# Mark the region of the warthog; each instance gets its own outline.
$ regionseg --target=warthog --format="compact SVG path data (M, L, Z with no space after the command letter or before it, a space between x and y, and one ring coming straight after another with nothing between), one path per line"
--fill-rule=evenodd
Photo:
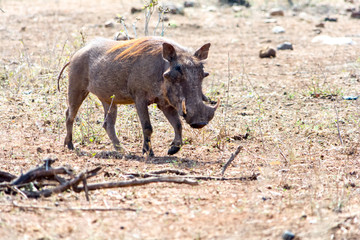
M68 96L69 106L66 112L66 123L67 133L64 144L70 149L74 149L72 138L73 124L80 105L90 92L96 95L102 103L105 113L104 127L116 150L121 149L119 140L116 135L114 126L117 114L117 104L134 104L142 126L144 140L143 145L143 153L148 153L150 157L154 155L150 141L153 130L151 124L148 111L148 105L155 103L164 114L174 129L175 137L167 154L171 155L178 152L182 144L182 124L179 116L183 116L186 122L193 128L202 128L213 118L220 101L214 107L205 105L203 101L208 101L202 91L202 80L210 74L204 71L203 61L208 57L210 42L204 45L192 54L183 47L167 39L158 37L147 37L128 41L115 41L104 39L96 39L75 53L59 74L58 83L59 89L59 80L64 69L69 65L69 77Z

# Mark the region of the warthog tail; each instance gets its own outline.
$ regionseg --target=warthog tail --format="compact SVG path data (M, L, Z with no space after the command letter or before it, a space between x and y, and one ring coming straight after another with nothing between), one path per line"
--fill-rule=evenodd
M58 91L60 92L59 80L60 80L62 74L65 69L70 63L69 61L68 63L66 63L60 72L58 76L57 83Z

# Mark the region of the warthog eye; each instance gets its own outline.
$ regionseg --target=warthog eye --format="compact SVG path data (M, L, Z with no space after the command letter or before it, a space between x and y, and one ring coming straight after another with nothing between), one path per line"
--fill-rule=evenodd
M174 69L180 73L181 75L182 73L182 71L180 66L178 65L176 65Z

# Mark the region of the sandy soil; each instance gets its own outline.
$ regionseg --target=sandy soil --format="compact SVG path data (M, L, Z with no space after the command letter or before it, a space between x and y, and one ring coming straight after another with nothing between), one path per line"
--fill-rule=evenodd
M359 206L359 101L343 100L342 96L358 96L360 91L360 20L350 18L346 8L360 6L359 0L352 4L339 1L313 1L307 6L300 1L295 10L289 8L286 1L253 2L253 7L236 12L229 6L212 1L199 0L197 7L185 9L185 15L169 15L170 26L166 28L165 36L187 47L195 49L208 42L212 43L206 69L211 74L204 83L204 93L213 99L221 97L222 103L213 121L203 130L194 130L184 124L184 146L174 158L166 155L173 136L171 127L157 107L150 107L154 131L152 144L157 157L146 159L141 154L142 138L140 126L133 107L121 105L116 127L123 145L131 155L116 158L105 154L114 149L101 126L103 111L95 96L90 96L83 105L76 123L74 141L77 151L69 151L63 147L65 132L66 89L67 79L61 79L61 93L56 90L57 75L70 56L86 42L98 36L112 38L117 31L124 30L119 22L112 28L105 28L103 24L119 15L124 16L129 31L133 36L132 24L139 18L136 24L138 36L144 36L144 13L130 14L131 7L142 7L142 1L87 1L3 0L0 5L4 12L0 12L0 107L1 111L0 134L0 170L18 175L40 164L47 157L58 158L54 166L71 166L76 173L101 166L104 172L90 181L95 182L124 180L124 172L146 173L150 171L170 168L206 176L220 176L221 167L240 144L244 148L225 173L225 177L243 177L259 174L257 181L200 181L198 186L179 185L170 183L156 183L144 186L95 191L90 193L90 202L86 202L85 195L70 191L37 200L0 193L0 239L279 239L286 230L293 232L298 239L360 239ZM259 49L269 46L274 48L285 41L292 42L294 50L277 51L276 59L259 59ZM358 44L332 45L311 42L315 36L348 37ZM266 22L271 7L284 7L285 16L273 17L277 22ZM325 28L315 27L326 17L337 18L337 22L325 22ZM278 25L284 27L285 33L276 35L271 30ZM158 19L155 13L149 26L151 34ZM135 210L111 210L111 208L123 208ZM101 207L108 211L95 211Z

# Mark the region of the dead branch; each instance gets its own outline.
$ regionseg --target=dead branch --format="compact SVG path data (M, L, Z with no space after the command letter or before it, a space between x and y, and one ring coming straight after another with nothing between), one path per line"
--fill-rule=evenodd
M9 182L16 178L16 176L9 173L8 172L0 171L0 182Z
M11 184L13 185L17 185L31 182L35 180L45 179L48 178L52 178L59 181L60 180L54 177L59 174L67 174L71 176L72 175L71 170L68 169L64 167L54 168L53 168L46 170L44 166L42 166L31 170L15 179Z
M135 179L128 181L113 182L109 182L93 184L88 184L87 187L89 191L101 189L113 188L126 187L136 186L150 184L148 183L165 182L170 182L180 184L198 185L198 182L188 179L181 177L182 178L176 177L149 177L151 178L139 179ZM73 188L75 192L79 192L84 191L84 187L77 187Z
M236 177L232 178L220 177L202 176L192 176L190 175L185 177L187 178L199 180L203 180L208 181L208 180L221 181L255 181L259 175L258 173L254 173L250 176L244 177Z
M187 175L187 173L182 171L180 171L176 169L162 169L164 170L160 170L149 172L152 174L161 174L165 173L170 174L168 173L179 175Z
M225 172L228 167L232 161L233 161L243 148L243 147L239 145L235 152L232 154L231 155L231 156L227 162L225 164L222 169L221 175L224 175Z
M64 184L61 185L52 189L47 189L39 191L23 191L23 192L28 198L32 198L49 197L53 194L64 192L72 187L74 188L75 187L86 177L86 174L84 173L80 173L78 176L73 179L72 179Z
M11 203L13 204L8 206L16 207L22 209L39 209L48 210L65 212L66 211L131 211L135 212L139 210L131 208L120 208L115 207L109 208L98 208L100 207L94 208L84 208L80 207L74 208L66 208L52 207L40 206L26 205L22 205L18 204L14 201Z

